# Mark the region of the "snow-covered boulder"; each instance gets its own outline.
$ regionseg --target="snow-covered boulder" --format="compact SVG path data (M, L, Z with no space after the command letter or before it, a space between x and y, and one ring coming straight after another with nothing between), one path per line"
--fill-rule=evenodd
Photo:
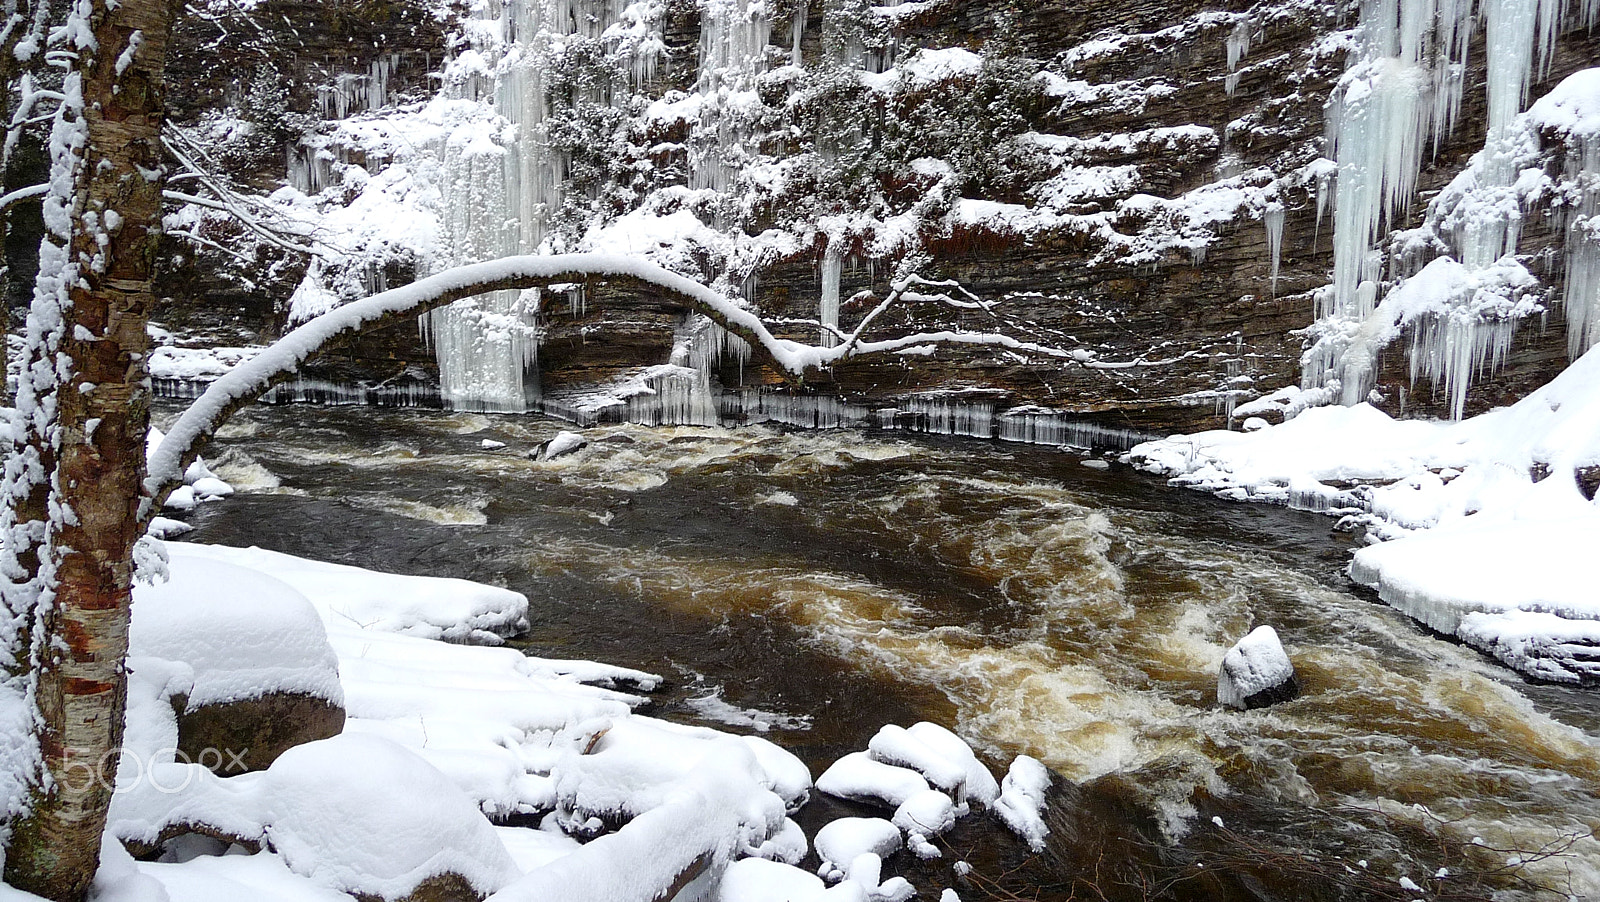
M870 853L881 859L900 850L904 846L900 829L890 821L879 818L846 817L835 820L822 827L814 837L814 846L821 863L819 874L828 881L834 882L845 878L851 865L861 856Z
M130 633L130 657L181 663L190 675L188 684L175 694L182 697L176 747L189 759L224 774L265 768L289 747L339 734L345 719L337 659L318 612L301 593L263 573L220 561L184 558L164 583L135 586Z
M913 770L922 775L933 788L941 791L956 803L964 803L966 794L967 770L963 762L952 761L902 728L892 724L883 726L869 742L869 755L876 761Z
M303 745L284 753L265 774L264 801L267 840L292 871L330 889L388 902L410 899L484 897L518 877L518 870L490 822L476 805L440 771L400 745L372 735L352 734Z
M909 836L915 834L925 838L942 834L955 826L958 811L950 796L932 789L912 795L897 808L891 821Z
M995 812L1010 829L1026 841L1034 852L1043 851L1045 837L1050 833L1042 818L1051 779L1050 772L1039 760L1027 755L1019 755L1012 763L1002 784L1002 789L994 807Z
M998 781L978 758L969 745L952 731L938 724L923 721L914 724L906 730L907 735L947 760L962 766L966 772L966 793L968 801L975 801L985 806L993 804L1000 792Z
M551 460L577 452L588 444L588 439L578 433L567 431L561 431L554 437L541 444L529 455L537 460L544 461Z
M1298 695L1300 687L1294 668L1274 629L1265 625L1256 628L1225 654L1219 673L1217 695L1219 703L1242 710L1254 709L1293 699Z
M748 857L728 865L719 886L715 902L801 902L823 898L824 884L819 877L792 865Z
M163 505L165 509L182 512L190 511L203 502L221 500L234 494L234 487L217 477L200 458L196 458L186 469L183 475L183 484L175 488L168 496ZM159 429L152 426L147 430L146 443L147 459L157 451L165 436ZM157 538L162 537L162 533L157 533ZM176 534L169 531L165 534Z
M816 780L816 788L823 792L846 799L893 808L897 808L913 795L930 789L927 782L917 771L876 761L866 753L856 752L841 757Z

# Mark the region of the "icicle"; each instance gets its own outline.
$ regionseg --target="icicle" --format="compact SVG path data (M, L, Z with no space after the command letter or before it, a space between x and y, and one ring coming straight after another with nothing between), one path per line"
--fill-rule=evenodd
M1468 390L1475 377L1485 371L1500 368L1508 352L1516 324L1513 320L1482 320L1468 313L1464 315L1431 316L1413 328L1410 358L1411 379L1414 384L1419 375L1425 375L1437 386L1442 386L1448 399L1452 419L1462 419Z
M796 0L791 26L791 64L800 68L803 64L802 43L807 21L808 10L806 0ZM1600 3L1600 0L1592 0L1592 2Z
M830 240L824 252L820 275L821 283L819 310L819 320L821 324L820 342L823 347L835 347L838 343L837 329L839 325L840 305L840 286L843 263L843 252L837 240Z
M1279 276L1282 247L1286 218L1286 208L1281 202L1273 201L1268 203L1263 213L1263 221L1267 234L1267 240L1270 259L1270 291L1274 297Z
M1568 214L1565 241L1566 277L1563 298L1563 305L1567 322L1570 358L1575 359L1600 342L1600 135L1573 135L1569 140L1574 146L1568 148L1566 180L1581 186L1581 198Z
M1239 21L1231 32L1226 42L1227 67L1228 73L1225 79L1225 92L1231 97L1236 90L1240 74L1237 70L1238 64L1249 51L1253 27L1251 21L1246 18Z

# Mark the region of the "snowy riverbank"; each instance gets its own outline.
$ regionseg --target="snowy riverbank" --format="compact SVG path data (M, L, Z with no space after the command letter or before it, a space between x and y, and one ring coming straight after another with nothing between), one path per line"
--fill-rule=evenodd
M1594 499L1600 467L1600 354L1591 350L1554 380L1514 405L1459 422L1396 421L1368 405L1311 408L1275 427L1247 421L1253 432L1210 431L1137 445L1125 458L1142 469L1169 476L1174 484L1209 491L1226 498L1277 503L1344 516L1365 527L1376 543L1357 552L1349 570L1353 580L1377 590L1383 600L1438 631L1456 636L1529 676L1567 683L1600 681L1600 607L1587 554L1600 545L1600 508ZM1292 406L1292 389L1278 400Z
M1022 757L1001 790L963 741L932 723L885 730L867 752L846 756L838 779L851 796L883 804L883 819L848 818L830 825L823 880L797 867L811 845L791 818L813 790L810 771L799 759L764 739L672 723L633 713L661 680L652 674L585 661L554 661L483 645L526 627L527 600L518 593L460 580L382 574L255 549L167 543L169 579L136 589L127 736L107 833L98 898L177 901L343 899L346 893L398 901L431 887L497 899L652 900L689 888L688 897L757 902L782 887L786 899L903 900L912 889L902 878L880 879L881 860L903 848L929 853L929 840L970 810L989 808L1036 846L1042 841L1043 768ZM208 705L244 717L240 704L265 697L343 709L343 730L290 748L263 770L237 774L228 748L188 764L179 720ZM134 862L121 845L158 852L159 860ZM0 899L30 898L0 886Z

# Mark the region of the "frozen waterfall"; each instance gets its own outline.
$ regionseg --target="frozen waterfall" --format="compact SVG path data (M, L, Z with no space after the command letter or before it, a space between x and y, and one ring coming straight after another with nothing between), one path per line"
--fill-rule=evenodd
M1522 299L1525 269L1501 260L1516 252L1524 211L1517 197L1528 193L1513 144L1526 137L1515 133L1532 82L1547 71L1557 35L1579 22L1593 23L1599 3L1587 0L1573 10L1562 0L1369 0L1362 3L1358 45L1328 107L1329 151L1337 166L1330 193L1318 205L1331 205L1334 223L1333 282L1318 294L1316 342L1303 358L1303 384L1310 389L1337 383L1343 404L1365 401L1373 383L1377 353L1405 328L1412 328L1411 371L1446 389L1453 413L1459 417L1472 377L1503 360L1518 319L1543 309ZM1454 184L1431 203L1423 234L1436 234L1467 272L1452 284L1459 292L1411 291L1405 304L1388 298L1419 272L1386 272L1381 240L1412 201L1425 150L1435 148L1459 115L1468 47L1480 18L1484 29L1488 112L1486 150L1472 160L1469 185ZM1587 253L1600 260L1591 242L1568 240L1569 295L1575 283L1586 298ZM1418 308L1414 299L1426 293L1433 306ZM1589 326L1581 311L1573 327L1577 332ZM1404 258L1410 266L1427 261Z

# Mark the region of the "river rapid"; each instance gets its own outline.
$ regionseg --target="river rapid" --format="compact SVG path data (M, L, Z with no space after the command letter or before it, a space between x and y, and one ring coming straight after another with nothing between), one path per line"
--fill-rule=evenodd
M250 545L386 571L466 577L527 593L533 630L518 643L540 655L591 658L661 673L669 679L651 714L764 735L797 752L817 774L842 753L862 748L881 724L933 720L953 727L999 768L1018 752L1038 756L1062 778L1051 796L1051 848L1031 857L986 818L967 818L944 861L901 865L924 892L952 884L951 862L972 861L962 898L1263 899L1600 898L1600 695L1530 683L1353 590L1341 573L1353 540L1316 515L1225 502L1168 487L1124 467L1053 448L836 430L592 427L585 450L549 463L523 456L562 425L533 417L345 407L258 406L237 414L205 456L240 494L194 512L192 541ZM1260 623L1277 628L1305 685L1296 702L1240 713L1215 704L1216 671L1230 644ZM804 827L865 809L823 799L807 807Z

